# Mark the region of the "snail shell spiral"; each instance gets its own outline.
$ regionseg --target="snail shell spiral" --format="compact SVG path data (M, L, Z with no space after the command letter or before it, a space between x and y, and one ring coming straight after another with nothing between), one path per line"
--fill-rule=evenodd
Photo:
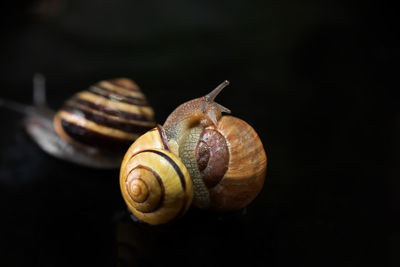
M193 186L188 172L185 166L177 156L169 150L164 131L160 125L140 137L128 150L121 165L120 180L121 191L124 199L130 211L139 219L147 223L155 225L166 223L184 214L191 204L193 193Z
M195 190L200 193L195 196L195 202L200 206L205 206L209 205L210 208L218 210L236 210L246 206L256 197L261 190L264 182L266 170L267 160L266 154L261 141L254 129L244 121L238 118L231 116L222 116L218 123L217 127L213 126L204 129L200 136L195 152L200 176L194 176L191 178L199 180L193 183L208 190ZM202 194L199 192L207 192Z
M149 106L145 96L140 90L138 86L132 80L125 78L119 78L115 79L100 81L87 89L76 94L66 102L64 106L58 111L54 117L54 127L57 134L69 143L78 144L84 144L100 148L104 148L114 150L126 149L129 145L141 135L150 129L155 126L153 109Z

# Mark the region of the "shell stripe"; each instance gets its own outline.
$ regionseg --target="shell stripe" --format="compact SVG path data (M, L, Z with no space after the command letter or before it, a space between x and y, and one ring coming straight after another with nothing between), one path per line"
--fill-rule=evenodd
M159 155L168 161L170 165L174 168L175 172L177 173L180 180L183 191L183 197L182 206L180 210L175 217L176 218L177 218L181 217L184 213L185 212L188 199L188 194L187 189L186 182L184 178L184 175L177 164L174 161L174 160L167 155L159 151L149 149L147 150L143 150L138 153L142 153L147 152L154 153ZM133 157L138 154L133 155L132 157Z
M70 100L66 104L63 108L68 107L66 106L71 107L75 109L84 111L99 115L115 121L120 121L118 122L129 124L136 125L149 128L154 127L155 123L152 121L148 121L132 120L128 120L120 117L116 115L110 115L106 113L101 110L91 108L87 105L77 103L79 102Z
M92 86L87 90L94 94L101 96L108 99L112 101L125 103L135 105L143 106L147 106L148 104L146 99L144 98L136 98L119 94L117 94L109 89L98 86Z
M139 134L134 134L125 132L121 130L115 129L101 125L95 122L88 120L81 116L73 113L67 112L69 111L60 110L58 114L62 120L75 125L81 128L86 129L94 133L101 134L99 135L109 136L116 139L120 139L128 141L138 138ZM68 127L62 127L66 130L68 130Z
M123 111L107 106L82 99L78 97L71 99L71 101L72 101L96 110L100 110L104 113L113 116L117 116L124 119L129 120L134 120L138 121L147 122L153 121L151 116L145 116L141 114Z
M141 113L145 115L147 117L153 117L153 110L148 106L139 106L113 101L106 98L102 96L99 96L87 91L84 91L77 94L76 97L96 104L101 104L102 106L106 106L112 109L117 110L124 111L124 112L140 114Z
M152 126L145 126L137 125L130 123L122 122L110 117L104 116L101 114L97 114L94 112L87 110L79 108L68 104L61 109L72 114L83 117L88 120L103 126L105 126L120 130L126 132L133 133L142 134L149 130Z
M102 84L98 84L100 83L90 86L93 87L99 88L118 95L122 95L124 97L135 99L141 99L146 100L146 98L144 94L140 91L130 91L123 89L121 91L121 88L117 88L114 86L109 86Z
M125 87L112 83L105 81L103 81L98 83L95 85L101 87L106 88L119 94L123 95L132 96L130 97L144 98L144 94L137 89Z
M131 87L125 86L115 82L116 81L111 80L107 80L109 81L105 81L107 82L113 86L125 89L131 91L131 90L135 91L139 91L139 87L135 84L132 84L135 86Z
M132 140L128 140L117 138L107 135L92 131L85 128L69 122L65 120L61 119L60 122L62 128L65 134L75 142L83 144L91 145L95 147L102 147L114 150L115 149L121 149L128 146L132 143Z
M159 135L163 144L163 148L168 151L170 151L170 147L169 149L167 138L165 132L162 127L161 125L157 124L156 128L157 128Z
M140 168L145 169L149 171L153 174L160 186L161 192L161 196L157 204L151 210L147 211L139 211L142 213L150 213L158 209L162 204L164 200L165 194L165 188L161 178L155 171L150 168L146 166L140 165L137 166L131 170L127 176L128 178L132 171L138 168ZM146 198L142 203L146 201L148 199Z
M183 189L186 191L186 182L184 178L184 176L178 165L174 162L174 160L167 155L159 151L150 149L146 149L139 152L138 154L146 152L154 153L159 155L161 156L168 161L178 175ZM131 157L138 155L136 154Z

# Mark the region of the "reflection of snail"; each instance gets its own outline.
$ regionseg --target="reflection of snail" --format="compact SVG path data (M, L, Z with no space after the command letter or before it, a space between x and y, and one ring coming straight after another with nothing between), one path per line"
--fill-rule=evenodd
M201 240L199 232L205 232L207 228L209 230L207 240L216 239L215 235L211 238L212 232L215 228L214 224L212 229L207 223L206 216L201 218L203 224L202 225L205 229L198 230L194 229L194 224L182 224L164 225L157 227L140 223L133 222L127 212L119 212L114 218L118 220L115 221L116 247L116 258L117 262L116 266L121 267L154 266L182 266L176 260L179 256L186 255L193 255L194 250L201 251L205 248L200 246L201 242L196 242L193 238ZM200 259L195 262L191 262L189 266L209 266L206 264L202 265L198 265ZM185 265L188 261L179 261ZM204 240L205 235L201 236Z
M155 125L152 108L148 106L146 98L137 85L132 80L123 78L101 81L83 91L76 94L65 102L64 106L56 113L45 106L44 85L44 77L37 74L34 79L35 91L35 106L26 107L17 103L0 101L0 105L21 111L26 114L25 126L30 135L44 151L58 158L93 168L114 168L119 166L124 152L135 139Z
M187 265L188 261L184 255L189 255L190 259L196 259L190 261L190 266L219 266L232 265L253 266L265 261L264 254L269 252L258 253L259 258L255 258L254 252L259 246L259 242L253 243L254 236L249 235L249 229L256 227L253 231L259 231L258 227L263 227L265 233L265 227L270 228L267 222L257 223L256 218L250 216L246 218L242 216L241 211L224 213L205 212L201 210L193 210L186 217L184 221L178 221L173 224L160 225L156 227L142 223L134 223L126 211L114 214L116 230L116 252L117 266L122 267L145 266L176 266ZM227 253L237 255L234 257L227 257ZM246 244L250 242L244 247L237 244ZM176 259L183 259L181 262Z
M165 223L183 214L189 206L192 199L192 193L194 190L193 204L200 208L226 211L239 209L249 204L261 190L265 176L267 159L263 146L257 134L252 127L240 119L230 116L222 116L222 112L229 113L230 111L213 101L219 92L230 83L226 81L206 96L186 102L173 111L167 119L163 127L159 126L148 132L135 141L126 153L121 166L120 181L122 195L130 210L141 220L151 224L158 224Z
M154 257L154 251L159 251L162 237L159 232L149 228L142 224L133 223L125 213L123 217L118 219L115 230L116 240L117 267L127 267L142 266L144 262L148 266L165 266L165 260L158 257Z

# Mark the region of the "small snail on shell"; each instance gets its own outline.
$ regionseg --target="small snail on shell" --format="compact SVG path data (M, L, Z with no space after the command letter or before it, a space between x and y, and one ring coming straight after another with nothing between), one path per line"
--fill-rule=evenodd
M36 75L34 79L35 106L23 106L17 103L3 101L3 105L26 114L25 125L28 133L41 148L48 153L58 158L81 165L94 168L117 168L120 164L124 153L131 143L148 130L155 126L153 109L148 104L146 98L137 85L131 79L121 78L101 81L76 94L66 101L64 105L59 111L55 112L45 105L44 86L44 76Z
M248 124L242 120L231 116L222 116L222 112L231 113L228 109L213 101L219 93L229 82L225 81L210 93L205 96L187 102L181 105L171 113L162 127L159 125L139 138L128 150L121 165L120 178L121 191L124 199L132 213L141 220L150 224L158 224L165 223L178 217L190 206L192 189L186 189L193 187L193 205L203 209L210 209L222 211L228 211L237 210L246 206L255 198L262 188L265 179L267 159L262 143L254 129ZM144 181L137 171L138 166L144 166L138 158L144 153L148 156L146 169L156 172L159 179L152 178L152 183ZM153 190L154 179L164 188L164 194L152 208L145 211L137 208L155 195L159 194L160 190ZM168 159L170 166L165 168L168 178L163 178L165 163L160 163L160 156ZM168 212L168 217L159 217ZM185 178L187 172L191 179ZM165 208L167 212L160 212Z

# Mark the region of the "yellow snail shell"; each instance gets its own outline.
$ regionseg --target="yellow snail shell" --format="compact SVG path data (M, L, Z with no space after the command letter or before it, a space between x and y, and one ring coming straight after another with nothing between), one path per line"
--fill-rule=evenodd
M140 220L153 225L163 224L180 217L185 213L191 204L193 196L193 186L188 171L182 162L174 153L170 152L165 137L165 133L161 126L159 126L140 137L128 150L121 165L120 178L120 184L122 195L130 211Z

